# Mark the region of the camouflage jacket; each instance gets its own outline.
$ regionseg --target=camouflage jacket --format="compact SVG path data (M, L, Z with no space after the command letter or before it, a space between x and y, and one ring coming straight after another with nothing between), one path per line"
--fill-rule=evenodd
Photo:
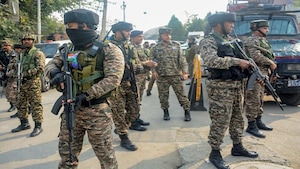
M271 47L267 41L266 38L262 37L259 37L255 35L252 35L246 39L244 43L247 55L252 58L257 65L263 73L267 73L267 69L268 69L270 65L274 63L273 53L271 49Z
M180 43L173 41L165 45L160 41L151 49L151 54L150 58L154 61L158 63L157 65L158 66L153 69L153 71L158 73L159 76L172 76L181 75L182 73L186 73L187 65L186 59L182 54L182 50L181 48Z

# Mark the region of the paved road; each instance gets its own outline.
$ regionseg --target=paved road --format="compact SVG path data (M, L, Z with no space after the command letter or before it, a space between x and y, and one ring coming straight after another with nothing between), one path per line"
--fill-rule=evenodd
M165 121L161 118L163 114L159 104L156 86L155 85L151 97L144 96L141 116L144 120L152 122L146 132L130 131L130 138L139 148L136 152L130 152L125 150L119 146L119 137L113 133L114 137L113 143L120 169L213 169L214 167L207 160L210 150L207 139L210 121L207 111L192 111L192 122L183 122L183 111L178 102L172 90L170 98L170 111L171 121ZM58 116L49 113L53 103L60 94L55 90L51 90L43 94L44 117L44 121L43 125L44 131L41 135L33 138L29 137L31 129L18 133L10 133L11 129L19 125L18 119L12 119L8 117L14 113L6 112L9 106L5 98L0 98L0 169L52 169L57 168L59 157L57 147L58 140L57 138L60 121ZM222 153L227 163L233 168L251 168L274 169L276 164L282 169L290 167L296 169L300 169L300 163L299 159L300 153L300 111L299 107L286 107L285 111L281 111L272 100L265 103L265 110L264 121L268 124L274 127L274 131L265 133L267 137L264 139L255 138L245 133L243 140L245 147L259 152L259 158L255 159L251 159L240 157L231 157L230 152L232 145L229 135L227 134L222 145ZM80 159L79 169L92 169L101 168L86 138L84 144ZM205 86L204 84L204 107L208 108L206 99ZM30 124L34 125L30 117ZM186 92L188 92L188 86L186 86ZM249 163L250 160L257 163Z

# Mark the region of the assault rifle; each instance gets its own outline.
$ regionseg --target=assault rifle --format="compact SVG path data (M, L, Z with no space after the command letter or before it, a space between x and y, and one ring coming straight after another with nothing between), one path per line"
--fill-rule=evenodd
M222 45L227 44L235 44L244 60L248 60L251 64L253 66L251 66L247 69L252 73L249 79L248 80L247 86L247 90L253 90L254 86L254 84L256 80L263 81L267 89L272 96L276 103L281 109L282 110L284 110L284 108L282 107L286 106L279 101L278 100L279 96L277 95L276 90L275 90L266 76L262 74L260 70L252 58L248 57L244 50L242 48L240 44L241 43L239 39L236 38L231 41L227 42L222 42Z
M75 156L72 152L72 143L74 139L74 128L75 124L74 120L75 114L75 97L73 93L73 87L72 76L68 63L68 57L69 49L67 44L65 43L59 49L60 55L61 55L63 59L64 71L64 84L63 95L57 100L52 109L51 112L55 114L53 109L56 107L57 110L58 108L57 114L61 106L63 99L64 110L66 117L66 122L67 128L69 131L69 162L73 162L76 157ZM59 104L58 106L56 105Z

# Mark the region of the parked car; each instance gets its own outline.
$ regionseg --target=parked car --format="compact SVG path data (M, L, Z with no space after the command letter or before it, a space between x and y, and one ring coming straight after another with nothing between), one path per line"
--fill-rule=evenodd
M45 64L46 64L52 59L54 55L59 53L59 47L60 47L65 43L71 44L71 41L69 40L64 40L60 41L55 41L51 43L41 43L35 44L35 47L39 49L44 53L46 57ZM51 87L49 80L46 76L42 75L41 80L42 88L42 92L44 92L48 91Z

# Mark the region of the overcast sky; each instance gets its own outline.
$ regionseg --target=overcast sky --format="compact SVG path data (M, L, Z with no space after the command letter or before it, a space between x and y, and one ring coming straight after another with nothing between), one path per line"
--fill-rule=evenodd
M214 12L218 11L226 11L227 7L228 0L208 0L210 1L202 0L185 0L181 1L169 0L124 0L126 5L125 12L125 20L132 23L138 29L146 31L152 28L162 26L168 24L169 21L172 15L175 15L183 24L186 23L188 16L196 14L203 20L208 12L216 13ZM109 0L109 2L113 2L115 4L108 4L108 18L113 21L123 21L123 11L121 7L123 3L123 0Z

